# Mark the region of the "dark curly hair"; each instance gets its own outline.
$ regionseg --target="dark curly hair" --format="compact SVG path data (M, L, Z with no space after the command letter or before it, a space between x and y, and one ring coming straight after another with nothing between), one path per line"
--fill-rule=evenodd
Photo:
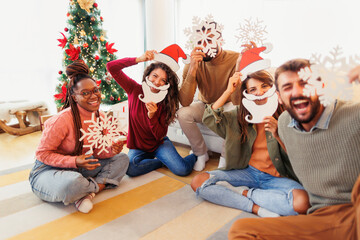
M75 129L75 135L76 139L80 139L82 135L80 130L82 125L78 107L74 99L73 100L74 91L77 87L77 83L85 79L90 79L95 81L89 74L89 69L87 65L81 60L77 60L67 66L66 71L67 76L70 80L67 86L66 98L64 106L63 105L62 110L71 107L71 111L73 116L73 120ZM75 150L73 155L77 156L82 154L83 146L83 141L76 141ZM97 111L97 117L99 114Z
M166 115L165 121L167 125L175 121L176 113L179 108L179 88L178 90L179 79L176 73L167 65L163 63L159 62L157 62L150 64L144 71L143 77L142 81L146 81L146 77L149 76L152 71L159 68L165 71L167 78L167 82L171 84L168 90L168 94L167 95L163 101L165 107L164 111Z

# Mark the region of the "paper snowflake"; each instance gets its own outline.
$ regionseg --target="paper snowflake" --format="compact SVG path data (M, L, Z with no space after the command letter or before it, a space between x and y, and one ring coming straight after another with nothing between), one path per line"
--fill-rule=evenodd
M111 147L114 140L122 135L119 128L119 124L117 119L110 115L110 112L104 114L104 116L96 117L93 112L91 120L85 120L84 123L91 123L85 132L84 128L79 130L84 134L79 140L80 142L86 138L88 143L87 145L84 145L84 147L89 147L91 152L95 149L99 149L101 150L97 153L100 154L104 151L107 153L109 152L106 148Z
M247 44L251 41L255 42L258 46L262 46L264 42L266 39L266 33L267 35L266 27L261 20L257 19L253 21L250 17L249 19L245 19L243 24L240 23L238 29L235 29L238 31L238 35L235 35L236 38L238 43L240 41L241 44Z
M320 103L326 106L331 103L334 99L351 100L356 100L356 90L358 92L359 84L354 83L350 84L347 74L351 68L355 66L360 59L358 56L350 57L346 62L346 58L341 56L342 52L340 47L336 47L330 52L330 56L326 56L322 58L320 54L313 54L310 59L312 64L310 68L304 68L299 71L299 77L308 82L304 89L304 95L309 96L316 94L319 96Z
M212 16L208 15L205 20L202 20L198 17L193 17L193 27L191 28L189 27L184 29L185 36L189 36L189 39L186 44L186 48L191 50L197 46L203 47L203 52L207 54L211 57L215 57L217 53L217 46L220 46L224 44L224 39L223 41L222 34L223 26L215 22Z

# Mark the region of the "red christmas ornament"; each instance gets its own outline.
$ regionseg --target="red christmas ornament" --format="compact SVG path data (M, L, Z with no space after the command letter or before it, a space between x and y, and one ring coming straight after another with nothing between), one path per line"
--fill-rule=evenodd
M92 35L94 36L92 37L95 42L97 40L97 36L96 35Z
M64 28L64 31L67 32L68 32L68 28Z
M61 89L62 89L62 92L58 94L55 94L54 96L55 100L61 100L61 103L65 102L67 89L66 84L67 83L64 83Z
M84 43L83 46L85 48L87 48L89 46L88 43Z
M95 22L95 17L91 17L91 21L94 22Z
M114 99L114 97L112 96L110 96L110 100L113 101Z
M111 47L115 44L114 43L108 44L108 41L106 44L106 48L109 53L112 54L115 52L119 51Z
M117 100L120 101L121 99L119 96Z
M96 85L99 87L101 83L101 80L97 80L99 81L96 81Z
M79 46L76 48L71 44L69 44L69 49L66 49L65 51L68 56L69 56L69 60L75 61L76 60L79 58L80 51L80 47Z
M67 17L71 16L70 15L69 11L67 14Z
M103 21L103 17L101 16L100 15L100 20Z
M99 4L95 3L92 5L96 8L99 6L97 5Z
M63 72L61 71L57 72L61 75Z
M61 43L57 46L63 47L61 48L64 48L67 42L67 39L64 34L60 32L63 36L63 39L56 39Z
M96 60L99 60L100 57L97 55L93 58Z

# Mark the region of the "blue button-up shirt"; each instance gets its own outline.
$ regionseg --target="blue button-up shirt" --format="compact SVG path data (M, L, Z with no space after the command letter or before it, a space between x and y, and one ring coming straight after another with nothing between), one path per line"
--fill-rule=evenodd
M315 125L311 128L309 132L311 132L315 130L316 129L328 129L328 126L332 115L334 110L337 103L337 101L336 99L333 103L326 106L321 116ZM297 129L297 130L302 132L306 132L303 128L300 123L293 118L292 118L288 126L288 127Z

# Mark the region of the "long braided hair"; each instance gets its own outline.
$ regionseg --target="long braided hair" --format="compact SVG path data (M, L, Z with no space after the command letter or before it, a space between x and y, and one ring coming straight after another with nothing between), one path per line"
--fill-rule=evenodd
M79 110L77 104L73 98L74 91L77 87L77 83L85 79L92 79L95 83L95 80L89 76L89 68L82 60L78 60L67 66L66 71L67 76L70 80L67 86L66 98L64 106L63 105L62 110L71 107L71 111L73 116L73 120L75 131L75 138L78 140L81 138L82 134L80 130L82 126ZM77 156L82 154L83 146L83 141L77 141L76 142L75 149L73 155Z
M164 105L165 107L164 111L166 115L165 119L165 123L168 125L173 122L174 122L176 115L176 113L179 108L179 88L178 90L179 79L175 72L167 65L163 63L159 62L156 62L151 64L144 70L143 79L142 81L146 81L146 77L149 76L152 71L159 68L163 70L166 74L167 78L167 80L170 84L167 95L163 101L164 101Z
M270 73L264 70L260 70L251 74L249 74L247 78L241 83L240 91L241 93L240 102L241 104L243 97L244 99L243 91L247 89L247 83L250 78L252 78L268 84L271 86L274 84L273 78ZM238 121L240 129L241 134L240 139L243 144L246 140L248 135L247 128L249 124L245 119L246 118L244 117L251 113L247 110L242 104L238 111ZM273 116L277 120L279 116L284 110L283 105L279 104L277 109Z

